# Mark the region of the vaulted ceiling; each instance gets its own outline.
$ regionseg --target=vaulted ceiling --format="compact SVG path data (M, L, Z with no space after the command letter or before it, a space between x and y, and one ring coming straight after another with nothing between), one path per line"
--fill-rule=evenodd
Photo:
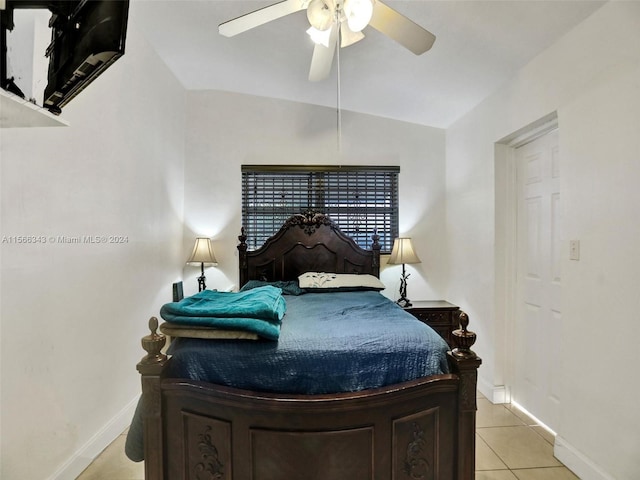
M308 73L314 45L305 32L309 25L305 12L295 13L230 38L218 34L218 24L271 4L276 1L215 0L137 0L131 2L131 18L187 90L222 90L333 107L425 125L446 128L497 89L521 68L607 2L596 0L413 0L409 1L385 0L386 4L435 34L437 38L433 49L418 57L371 27L364 28L365 39L338 52L330 77L322 82L308 82Z

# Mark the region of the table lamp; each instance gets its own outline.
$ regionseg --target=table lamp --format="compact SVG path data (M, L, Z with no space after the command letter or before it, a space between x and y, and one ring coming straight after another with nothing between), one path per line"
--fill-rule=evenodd
M411 239L406 237L400 237L395 239L391 254L387 264L402 264L402 273L399 292L400 296L396 303L404 308L409 307L412 305L407 297L407 279L410 274L406 274L405 269L405 264L413 264L420 263L420 260L414 250Z
M193 252L187 261L187 264L200 264L201 270L201 276L198 278L199 292L206 289L204 269L205 264L208 266L215 266L218 264L212 249L211 240L205 237L198 237L195 241Z

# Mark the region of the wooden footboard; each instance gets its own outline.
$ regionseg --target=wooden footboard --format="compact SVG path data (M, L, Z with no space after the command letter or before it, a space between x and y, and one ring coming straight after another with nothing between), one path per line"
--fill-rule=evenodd
M470 350L476 335L467 330L468 318L461 312L461 328L453 333L457 347L448 353L452 373L424 378L379 389L332 395L280 395L252 392L198 382L161 378L162 370L168 359L160 353L165 338L155 333L158 320L151 320L152 334L142 340L148 355L137 365L142 377L144 410L145 468L147 480L211 479L236 480L374 480L430 479L435 480L473 480L475 467L475 422L477 369L482 361Z

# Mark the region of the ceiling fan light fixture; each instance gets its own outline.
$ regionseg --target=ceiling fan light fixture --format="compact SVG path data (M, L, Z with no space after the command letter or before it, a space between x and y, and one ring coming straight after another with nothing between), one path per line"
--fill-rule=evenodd
M419 55L431 49L436 39L435 35L385 4L383 0L280 0L275 3L240 16L219 25L219 34L231 37L278 19L306 9L308 19L313 28L307 30L315 43L309 75L309 81L318 81L326 79L330 74L334 54L340 50L337 46L339 38L343 46L351 45L365 37L361 32L367 25L385 35L413 53Z
M334 14L334 8L332 9L328 2L324 0L311 0L307 9L307 17L311 26L320 31L324 31L329 30L335 19Z
M311 26L306 32L311 38L314 43L317 44L323 45L328 48L330 40L332 29L330 28L323 30L319 30L315 27Z
M344 13L346 17L349 28L352 32L359 32L367 26L371 20L373 13L373 0L345 0L343 7Z

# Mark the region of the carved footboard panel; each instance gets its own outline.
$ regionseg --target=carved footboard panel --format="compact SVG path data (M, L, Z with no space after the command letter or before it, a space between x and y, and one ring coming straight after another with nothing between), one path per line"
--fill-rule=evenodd
M168 381L163 386L165 453L165 478L173 480L183 479L266 480L399 480L418 479L449 480L457 478L458 380L454 375L441 375L427 380L410 382L387 389L380 389L360 394L343 394L331 396L276 396L254 395L243 391L203 384Z

